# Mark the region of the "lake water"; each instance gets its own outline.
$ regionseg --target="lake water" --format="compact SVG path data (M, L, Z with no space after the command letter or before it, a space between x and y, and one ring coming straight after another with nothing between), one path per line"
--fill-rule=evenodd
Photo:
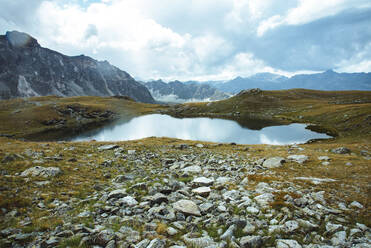
M332 137L325 134L318 133L305 129L306 124L295 124L280 126L267 127L260 130L252 130L243 127L234 121L221 119L203 118L189 118L179 119L167 115L154 114L134 118L127 122L109 126L93 132L75 138L74 141L81 141L93 139L99 141L119 141L139 139L153 136L158 137L166 137L190 140L208 141L226 143L234 142L238 144L271 144L278 145L300 143L304 143L311 139L323 139Z

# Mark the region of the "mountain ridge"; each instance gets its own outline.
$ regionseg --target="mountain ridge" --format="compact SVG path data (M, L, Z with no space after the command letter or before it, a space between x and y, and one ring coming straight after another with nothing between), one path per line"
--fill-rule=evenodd
M220 91L211 85L205 84L200 84L196 82L181 82L177 80L166 83L160 80L143 83L150 91L154 98L159 101L167 102L181 102L194 101L217 100L227 99L230 95Z
M338 73L332 70L328 70L324 72L313 74L298 74L289 78L278 74L266 73L258 73L246 78L242 77L237 77L231 80L221 83L206 82L211 85L224 92L227 92L235 94L243 90L251 88L260 88L264 90L278 90L300 88L329 91L334 90L371 90L371 73ZM271 78L267 77L268 74Z
M130 97L137 101L151 103L155 102L149 91L126 72L119 69L106 61L98 61L90 57L84 55L72 56L67 56L47 48L42 48L36 39L27 34L16 31L8 32L4 35L0 35L0 99L7 99L17 97L43 96L47 95L68 96L82 96L86 95L97 96L104 96L125 95Z

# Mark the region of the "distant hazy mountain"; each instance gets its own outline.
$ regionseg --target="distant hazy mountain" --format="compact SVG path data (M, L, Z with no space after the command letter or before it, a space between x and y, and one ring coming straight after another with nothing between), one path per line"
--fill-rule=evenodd
M156 80L158 81L154 81L143 83L150 91L152 95L157 101L168 102L183 102L194 101L217 100L221 100L229 97L230 95L222 92L210 85L206 84L202 84L195 82L186 82L174 81L166 83L161 80Z
M70 96L90 95L101 96L126 95L138 101L153 103L154 101L148 89L133 79L130 75L105 61L101 62L86 56L78 56L70 57L40 46L37 40L27 34L15 31L0 35L0 99L6 99L16 97L42 96L47 95Z
M322 90L371 90L371 73L337 73L331 70L325 72L316 74L301 74L288 78L280 75L268 73L260 73L246 78L238 77L232 80L221 83L213 83L209 82L208 84L213 86L222 91L235 94L245 89L254 88L259 88L265 90L275 90L296 88L300 88Z

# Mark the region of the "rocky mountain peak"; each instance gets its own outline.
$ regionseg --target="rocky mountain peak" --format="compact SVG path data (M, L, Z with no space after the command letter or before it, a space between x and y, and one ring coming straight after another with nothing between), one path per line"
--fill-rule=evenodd
M0 99L5 99L17 97L26 97L50 95L65 96L127 96L137 101L151 103L155 102L147 88L139 83L127 73L112 65L106 61L98 61L85 55L73 56L67 56L55 51L40 46L36 39L25 33L16 31L12 31L0 36Z
M30 47L28 48L35 47L40 47L40 46L36 39L29 35L25 33L16 31L7 31L5 35L6 39L12 47L20 48L23 47Z

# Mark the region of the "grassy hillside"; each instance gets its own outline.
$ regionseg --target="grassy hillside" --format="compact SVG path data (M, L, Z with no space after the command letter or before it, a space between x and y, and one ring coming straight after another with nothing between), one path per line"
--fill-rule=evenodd
M134 116L141 115L155 110L160 106L141 103L138 103L126 97L75 97L65 98L53 96L48 96L44 97L37 97L25 99L16 99L0 101L0 136L19 138L42 140L58 139L90 129L99 127L109 122L123 118L131 118Z

